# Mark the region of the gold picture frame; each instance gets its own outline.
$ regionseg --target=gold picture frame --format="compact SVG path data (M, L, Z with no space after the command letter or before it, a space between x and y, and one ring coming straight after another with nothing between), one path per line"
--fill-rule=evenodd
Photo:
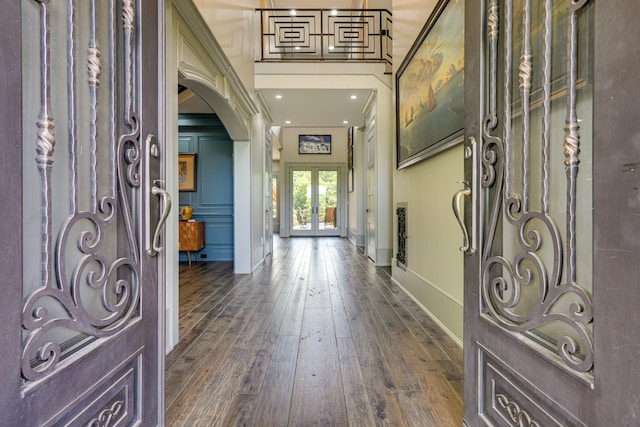
M397 72L396 81L397 94L396 101L396 151L397 169L404 168L438 153L462 141L464 119L464 0L439 0L439 1Z
M178 183L179 191L190 192L196 192L196 153L179 153L178 158Z

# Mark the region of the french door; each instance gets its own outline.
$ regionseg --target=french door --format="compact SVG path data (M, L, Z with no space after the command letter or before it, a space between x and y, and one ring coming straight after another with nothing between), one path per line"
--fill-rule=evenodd
M164 146L160 133L162 81L159 76L162 47L161 30L164 3L153 0L19 0L7 2L0 17L2 96L0 107L2 146L0 174L0 234L2 238L0 269L3 296L0 301L0 374L3 384L0 390L0 426L98 425L160 425L163 418L163 348L159 328L164 310L158 276L158 259L162 253L162 226L169 212L170 199L161 180Z
M640 231L637 160L640 156L638 78L640 29L635 23L637 6L634 0L486 0L466 3L465 47L466 179L470 184L465 213L471 240L465 246L465 423L470 426L498 425L503 426L618 426L639 424L640 347L637 343L640 330L638 279L640 272Z
M290 236L339 236L341 229L340 221L342 192L341 179L341 168L337 166L321 166L317 167L289 167L289 181L290 185L289 212Z

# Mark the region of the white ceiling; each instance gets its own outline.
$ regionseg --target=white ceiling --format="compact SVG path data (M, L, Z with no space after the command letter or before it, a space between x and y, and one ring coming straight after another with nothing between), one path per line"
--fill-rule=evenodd
M341 9L358 8L362 7L363 0L334 0L326 1L321 4L317 1L286 0L285 0L270 0L267 7L272 8L311 8L316 9L320 8L329 9L334 8Z
M364 126L364 119L363 110L372 90L314 89L263 89L261 92L270 110L274 120L274 125L288 127L331 127L354 126ZM283 98L277 99L275 95L279 95ZM356 99L350 99L353 95Z
M350 90L289 89L279 90L275 89L260 90L274 120L273 125L285 127L333 127L364 126L364 119L363 110L372 90ZM179 96L179 113L187 113L209 114L213 111L201 98L188 89ZM283 98L277 99L275 96L279 95ZM350 98L355 95L355 99Z

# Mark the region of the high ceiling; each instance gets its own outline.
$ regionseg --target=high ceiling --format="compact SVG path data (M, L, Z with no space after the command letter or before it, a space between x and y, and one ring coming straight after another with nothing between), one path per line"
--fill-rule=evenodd
M333 0L326 2L322 2L307 0L308 1L294 0L269 0L268 2L270 8L321 8L328 9L335 8L340 9L359 8L363 5L363 0Z
M287 127L331 127L364 126L364 120L363 111L371 92L370 90L328 90L306 89L287 89L281 90L269 89L260 91L272 114L274 121L273 125ZM179 113L189 113L206 114L212 112L211 108L198 96L188 89L179 95ZM281 98L276 98L277 94Z
M260 89L259 93L269 109L273 119L273 125L284 127L333 127L364 126L364 116L363 111L372 91L368 89L344 89L344 84L342 89L312 89L288 88L285 81L283 87L272 86ZM266 0L263 6L269 8L295 9L314 8L332 9L330 8L345 9L362 8L366 0L332 0L328 3L319 4L308 0ZM191 91L187 91L180 96L179 112L184 113L210 113L212 109ZM310 87L314 86L314 82L310 82Z
M363 109L370 95L371 90L317 89L263 89L261 92L272 113L275 125L289 127L330 127L353 126L364 126L364 120ZM296 8L300 9L305 8L341 9L362 8L364 0L332 0L320 3L312 1L290 0L271 0L266 2L271 8ZM281 95L282 99L276 99L275 95ZM352 95L356 95L356 99L351 99Z
M371 90L317 89L266 89L261 92L273 115L274 125L290 127L325 127L364 126L363 110L370 95Z

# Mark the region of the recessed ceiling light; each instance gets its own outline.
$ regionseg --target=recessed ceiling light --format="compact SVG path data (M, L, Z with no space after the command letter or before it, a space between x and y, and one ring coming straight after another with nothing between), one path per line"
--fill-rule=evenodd
M278 95L280 94L274 96L276 97L274 98L278 99L282 99L282 95Z
M301 49L300 46L295 46L294 50L295 49L296 50L300 50Z
M350 99L354 100L357 99L357 95L352 95L351 94Z
M285 121L285 124L291 124L291 122L292 121L289 120Z
M329 46L329 50L334 50L335 47L333 46Z
M339 12L335 9L334 8L331 12L332 17L333 16L336 16L338 13Z
M290 16L296 16L297 12L296 14L296 10L291 9L289 13L290 13Z
M345 121L344 119L343 124L348 124L349 123L346 119Z

